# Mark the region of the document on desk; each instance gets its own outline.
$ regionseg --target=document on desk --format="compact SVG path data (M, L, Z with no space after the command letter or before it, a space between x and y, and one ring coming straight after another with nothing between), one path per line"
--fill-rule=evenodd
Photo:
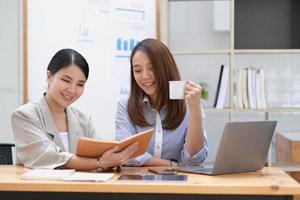
M98 173L80 172L75 172L70 176L63 178L63 181L96 181L94 182L103 181L107 181L114 176L114 173Z
M21 175L21 179L32 180L52 180L73 181L90 181L94 182L99 181L106 181L113 177L115 173L99 173L81 172L77 172L73 169L50 170L47 169L34 169Z

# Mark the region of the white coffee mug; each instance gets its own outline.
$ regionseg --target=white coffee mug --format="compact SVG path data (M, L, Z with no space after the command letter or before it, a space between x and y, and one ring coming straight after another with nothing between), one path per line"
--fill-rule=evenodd
M170 99L184 99L185 97L184 93L186 81L169 81L169 95Z

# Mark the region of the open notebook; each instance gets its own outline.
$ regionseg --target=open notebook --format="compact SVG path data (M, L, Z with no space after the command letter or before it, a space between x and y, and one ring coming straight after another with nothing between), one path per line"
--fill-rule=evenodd
M121 141L107 140L100 140L92 138L83 137L78 139L77 144L76 155L86 157L90 157L95 158L102 154L109 149L110 149L117 145L119 146L119 151L123 150L132 144L136 142L138 143L138 149L129 157L132 158L136 157L145 153L148 147L148 145L151 139L154 132L153 128L148 130L144 131L130 136Z
M73 181L106 181L113 177L115 173L99 173L81 172L77 172L73 169L50 170L47 169L33 169L21 175L21 179L34 180L52 180Z

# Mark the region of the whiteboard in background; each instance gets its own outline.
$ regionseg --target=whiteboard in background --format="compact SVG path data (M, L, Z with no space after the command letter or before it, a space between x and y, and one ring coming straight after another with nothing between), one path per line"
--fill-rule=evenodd
M28 91L29 101L34 102L39 100L47 87L46 76L46 69L49 62L53 55L59 50L63 48L73 48L82 54L88 61L90 68L90 73L83 96L73 105L77 107L91 115L95 124L97 136L103 138L113 139L115 135L115 126L114 121L117 105L119 98L128 95L129 89L129 56L132 49L137 43L145 38L156 38L156 1L152 0L55 0L28 0Z

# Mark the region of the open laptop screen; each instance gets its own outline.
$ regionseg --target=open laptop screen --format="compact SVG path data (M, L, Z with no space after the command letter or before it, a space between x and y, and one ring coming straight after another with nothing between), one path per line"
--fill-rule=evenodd
M268 151L276 126L277 122L275 121L255 121L251 122L231 122L227 123L224 129L222 138L218 148L218 150L214 164L213 168L211 170L201 167L184 167L179 169L178 171L189 172L193 173L214 174L214 175L219 174L235 173L242 172L255 171L263 168L264 166Z

